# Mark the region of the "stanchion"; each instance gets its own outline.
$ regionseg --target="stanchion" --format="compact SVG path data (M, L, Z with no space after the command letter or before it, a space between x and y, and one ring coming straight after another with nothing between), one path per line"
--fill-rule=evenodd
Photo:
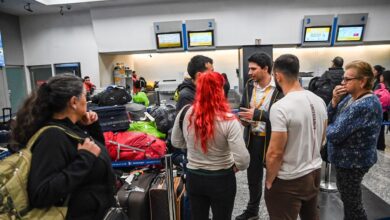
M336 184L330 180L331 174L331 164L326 162L325 169L325 171L324 180L321 181L320 186L320 190L326 192L338 192Z
M176 220L175 203L174 189L173 178L173 167L172 163L171 154L167 154L166 156L165 154L165 165L166 177L168 196L168 200L169 212L170 220Z

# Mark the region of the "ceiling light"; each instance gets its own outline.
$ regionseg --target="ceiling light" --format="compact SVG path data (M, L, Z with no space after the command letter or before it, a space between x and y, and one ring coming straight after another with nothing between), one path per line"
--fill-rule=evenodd
M24 5L24 9L27 11L32 12L34 11L31 9L31 3L26 3L26 5Z

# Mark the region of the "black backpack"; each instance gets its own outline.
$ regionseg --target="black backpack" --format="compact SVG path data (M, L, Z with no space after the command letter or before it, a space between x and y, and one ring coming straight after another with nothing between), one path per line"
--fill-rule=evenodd
M313 77L310 81L308 85L308 90L314 92L316 89L316 83L320 77L316 76L318 77Z
M156 124L158 130L164 133L168 133L168 132L173 126L176 116L176 110L175 106L171 105L160 105L162 106L157 106L151 109L150 114L155 118Z
M340 85L342 80L342 76L343 72L337 71L332 71L324 74L323 76L316 80L313 92L324 100L325 104L328 105L332 99L333 93L335 86Z
M131 101L132 99L131 95L125 91L125 89L121 87L108 87L104 92L103 90L102 94L99 94L98 105L101 106L106 106L123 105Z

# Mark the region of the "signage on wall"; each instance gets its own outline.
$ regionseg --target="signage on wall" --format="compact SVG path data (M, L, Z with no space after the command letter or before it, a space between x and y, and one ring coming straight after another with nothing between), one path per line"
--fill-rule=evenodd
M0 67L4 67L5 65L4 56L3 47L1 33L0 31Z

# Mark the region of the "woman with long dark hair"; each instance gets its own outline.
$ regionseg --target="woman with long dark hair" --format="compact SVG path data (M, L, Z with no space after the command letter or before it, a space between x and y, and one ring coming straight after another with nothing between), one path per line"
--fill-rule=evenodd
M388 112L390 108L390 99L389 95L390 81L390 71L386 70L388 71L383 71L380 76L380 82L378 85L378 89L374 91L377 95L381 102L383 114L383 121L387 121L388 119ZM377 149L383 151L384 151L386 147L385 140L385 133L384 135L385 130L385 126L383 125L382 125L379 136L377 144Z
M214 220L222 220L231 219L236 191L236 183L235 172L239 170L245 170L249 165L249 154L244 143L242 126L234 114L230 113L231 111L224 95L223 87L224 79L219 73L213 72L208 72L200 75L196 84L196 96L193 104L190 108L184 107L178 114L172 132L172 143L175 147L187 149L188 164L187 165L188 170L186 186L189 196L192 219L208 219L210 206L211 207ZM185 114L181 123L181 114Z
M36 132L44 126L51 125L60 126L45 130L36 141L32 148L32 158L27 190L31 208L44 208L54 206L68 206L66 219L102 219L107 209L115 204L113 188L114 184L114 177L109 157L104 146L104 139L98 121L97 113L87 112L86 101L86 92L81 78L71 75L58 75L48 80L29 96L17 114L16 122L12 130L13 148L22 148ZM69 133L79 138L70 137Z

